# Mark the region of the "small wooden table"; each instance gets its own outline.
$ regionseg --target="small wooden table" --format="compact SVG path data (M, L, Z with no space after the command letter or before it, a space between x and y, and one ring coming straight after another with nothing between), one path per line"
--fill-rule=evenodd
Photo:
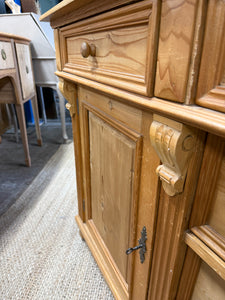
M30 40L23 37L0 32L0 103L10 103L15 104L23 144L25 155L25 161L27 166L31 166L31 161L29 151L26 127L24 109L24 103L31 99L35 122L38 145L42 146L41 132L40 132L38 108L36 92L34 82L33 74L30 51Z

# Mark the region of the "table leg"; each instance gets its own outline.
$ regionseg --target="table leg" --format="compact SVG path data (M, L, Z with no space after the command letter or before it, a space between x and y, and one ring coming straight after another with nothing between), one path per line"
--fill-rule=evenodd
M20 130L21 134L25 156L25 161L27 166L30 167L31 165L31 161L29 153L28 141L27 134L25 118L24 108L23 104L16 104L16 110L19 123Z

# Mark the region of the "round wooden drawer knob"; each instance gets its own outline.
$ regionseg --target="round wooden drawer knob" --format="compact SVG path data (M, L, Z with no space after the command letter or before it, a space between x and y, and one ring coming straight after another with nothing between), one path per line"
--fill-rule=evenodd
M81 46L81 55L85 58L86 58L90 55L94 57L96 54L96 48L94 44L90 44L90 46L87 42L83 42Z

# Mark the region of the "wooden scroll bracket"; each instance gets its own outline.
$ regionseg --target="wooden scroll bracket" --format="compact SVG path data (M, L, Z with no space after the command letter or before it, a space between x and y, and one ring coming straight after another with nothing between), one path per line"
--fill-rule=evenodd
M59 78L59 80L58 87L61 92L65 98L68 102L66 105L66 107L69 111L72 119L75 116L76 112L75 104L76 94L76 88L74 84L63 79L64 78Z
M150 128L150 136L151 142L157 153L162 163L161 165L157 167L156 172L162 182L163 187L165 191L169 196L173 196L178 194L183 191L187 171L188 163L189 159L193 151L195 142L195 136L193 131L188 127L182 124L158 115L153 115L153 121Z

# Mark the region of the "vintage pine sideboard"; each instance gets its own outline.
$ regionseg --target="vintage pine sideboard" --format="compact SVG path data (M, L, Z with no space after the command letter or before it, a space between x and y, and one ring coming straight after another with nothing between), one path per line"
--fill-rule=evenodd
M151 300L182 299L225 299L225 146L225 2L221 0L146 0L140 1L118 0L111 1L91 0L65 0L40 17L45 21L49 20L54 29L57 63L57 75L60 80L60 88L68 102L67 106L72 116L76 164L79 214L76 218L82 236L87 243L116 299L146 299Z

